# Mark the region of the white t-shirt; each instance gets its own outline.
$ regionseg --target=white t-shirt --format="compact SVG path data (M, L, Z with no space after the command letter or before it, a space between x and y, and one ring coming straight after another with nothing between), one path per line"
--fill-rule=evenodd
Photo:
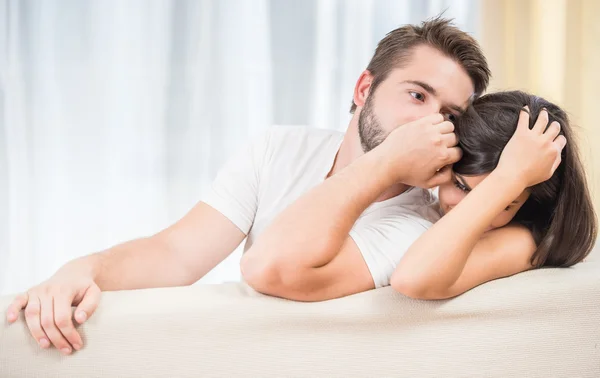
M308 190L323 182L331 169L345 134L336 131L303 127L283 126L272 128L263 136L231 158L218 173L205 202L223 214L248 236L245 249L249 249L255 240L277 215ZM373 204L366 209L353 226L350 235L359 248L377 288L389 285L392 273L409 246L441 216L435 209L435 198L429 191L414 188L395 197Z

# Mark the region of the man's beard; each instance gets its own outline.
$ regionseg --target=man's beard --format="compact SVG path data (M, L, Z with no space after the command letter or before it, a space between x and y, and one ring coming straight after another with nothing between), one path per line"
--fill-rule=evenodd
M364 153L367 153L379 145L384 141L386 136L381 126L379 121L374 113L373 106L373 96L369 96L366 101L365 105L361 111L358 122L358 131L361 145Z

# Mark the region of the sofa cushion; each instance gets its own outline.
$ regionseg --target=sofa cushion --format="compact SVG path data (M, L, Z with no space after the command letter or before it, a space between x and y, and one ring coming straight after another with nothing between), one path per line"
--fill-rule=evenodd
M339 299L317 303L300 303L260 295L243 284L211 285L103 293L100 306L92 318L79 328L84 337L85 348L65 358L55 349L41 350L32 339L22 318L9 327L3 317L0 324L0 377L7 377L250 377L385 377L455 377L474 376L497 377L600 377L600 265L596 262L583 262L571 268L534 270L484 284L454 299L438 301L423 301L407 298L387 287ZM12 298L2 297L0 307L5 308Z

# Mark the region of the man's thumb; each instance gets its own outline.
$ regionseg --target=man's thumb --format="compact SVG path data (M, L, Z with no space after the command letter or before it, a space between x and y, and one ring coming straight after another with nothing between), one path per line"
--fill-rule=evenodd
M100 288L97 285L93 284L86 291L81 301L77 307L74 314L75 320L80 324L84 322L92 316L98 305L100 300L101 292Z
M448 165L443 167L440 170L435 173L431 180L429 180L429 187L436 187L448 182L451 181L452 177L452 165Z

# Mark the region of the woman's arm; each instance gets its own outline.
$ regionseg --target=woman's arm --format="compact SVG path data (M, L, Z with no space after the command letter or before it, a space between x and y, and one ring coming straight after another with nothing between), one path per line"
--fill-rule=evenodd
M527 188L549 179L560 163L561 152L566 144L565 136L559 135L560 125L554 121L549 127L547 111L541 111L534 126L530 130L528 111L521 111L516 131L504 149L496 169L477 186L453 209L419 238L404 255L392 276L391 285L400 292L412 297L427 299L439 299L458 295L484 282L516 273L530 268L529 262L535 248L523 229L516 228L505 230L486 241L481 239L484 232L494 218Z
M518 226L509 226L484 233L486 228L499 213L517 197L525 188L510 177L504 177L501 172L495 171L470 192L458 205L423 234L408 250L397 267L391 279L391 285L398 291L408 296L423 299L442 299L458 295L472 288L490 280L511 275L531 268L529 261L536 247L530 232L525 228Z

